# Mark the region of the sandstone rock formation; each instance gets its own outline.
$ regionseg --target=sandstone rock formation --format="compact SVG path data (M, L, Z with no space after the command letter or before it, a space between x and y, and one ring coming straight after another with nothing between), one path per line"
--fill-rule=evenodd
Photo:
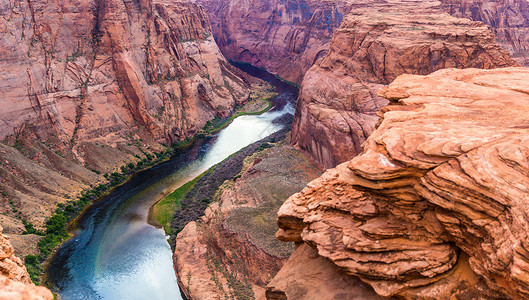
M199 5L182 1L130 0L32 1L0 1L0 132L0 218L9 234L19 234L23 231L22 218L40 226L58 204L75 198L78 192L92 184L105 181L102 174L117 171L122 164L135 163L147 154L166 149L162 145L192 137L210 119L229 116L235 105L245 102L249 94L248 79L228 64L213 40L207 15ZM35 240L36 236L22 236L16 239L17 248Z
M9 241L5 236L1 234L2 229L0 226L0 299L4 300L13 300L17 299L24 300L29 300L52 299L54 298L51 292L47 289L43 287L38 287L31 283L30 277L22 261L14 255L14 250Z
M328 259L343 270L370 284L379 295L412 298L524 298L529 296L528 207L529 141L527 133L529 113L529 70L520 67L490 70L468 69L463 70L451 69L437 71L428 76L400 75L389 87L381 90L380 95L392 102L384 109L380 125L367 140L360 155L330 170L287 200L278 213L278 239L295 242L304 242L317 249L319 255Z
M460 68L475 67L484 69L516 65L514 61L510 59L507 52L498 45L489 29L481 23L453 17L442 13L440 1L395 1L373 2L368 5L353 8L334 34L329 52L310 69L304 77L297 106L292 135L293 143L312 157L315 162L326 168L332 167L349 159L361 151L361 145L371 133L378 119L376 112L388 102L377 95L375 91L383 85L388 84L400 74L427 74L439 69L453 67Z
M265 295L267 300L282 300L287 299L291 300L314 299L341 299L358 300L385 299L377 294L368 286L357 278L349 275L327 259L318 255L317 251L305 244L297 248L283 267L270 283L268 284Z
M248 62L260 67L264 67L269 71L297 84L301 83L304 73L327 51L333 31L338 28L344 16L350 8L350 1L321 1L317 0L283 1L274 0L270 1L253 0L249 1L235 0L195 0L204 6L210 17L213 34L223 54L230 59Z
M199 222L191 222L177 235L174 257L174 266L182 289L190 299L208 299L223 298L231 295L238 299L263 298L266 286L286 261L293 249L290 245L277 241L274 236L277 227L275 223L276 213L280 206L291 194L301 190L305 184L320 175L303 156L284 140L272 147L245 158L243 170L236 179L227 181L217 190L216 201L206 209L205 215Z
M207 16L198 5L181 1L156 1L148 0L136 2L119 0L105 1L98 0L54 3L43 1L2 1L0 12L5 21L1 23L0 49L3 49L0 64L3 71L0 78L0 115L2 119L0 138L16 133L24 125L29 127L39 140L46 141L55 136L63 143L70 143L74 146L93 141L112 143L127 140L129 135L135 135L138 127L145 128L156 141L169 142L189 137L215 116L227 116L235 104L246 100L248 92L243 81L227 63L213 40Z
M529 2L525 0L482 0L476 1L472 0L440 0L443 5L443 9L454 16L468 18L475 21L480 21L490 26L496 37L499 44L510 52L512 57L518 62L524 66L529 66Z

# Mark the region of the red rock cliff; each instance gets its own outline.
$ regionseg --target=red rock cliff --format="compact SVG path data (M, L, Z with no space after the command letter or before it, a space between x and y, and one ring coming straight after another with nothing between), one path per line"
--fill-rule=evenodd
M326 56L312 67L304 77L297 105L292 134L292 140L295 145L309 154L318 165L329 168L349 159L361 151L361 145L371 133L378 119L377 113L388 101L376 95L376 90L404 73L419 74L427 74L439 69L453 67L459 68L474 67L487 69L514 65L515 63L497 43L489 29L481 23L453 17L442 13L440 1L390 1L390 2L372 3L366 7L355 8L345 17L341 26L334 34L330 49Z
M490 26L501 46L509 51L514 59L524 66L529 66L529 2L525 0L482 0L476 1L472 0L459 0L455 1L451 0L441 0L444 10L455 16L468 18L476 21L480 21Z
M269 71L295 83L301 83L303 76L316 60L322 57L327 50L334 30L338 28L344 16L351 5L344 1L319 1L315 0L283 1L274 0L268 1L252 0L248 1L234 0L196 0L205 7L211 19L213 33L218 44L224 55L230 59L248 62L261 67L265 67Z
M36 287L31 281L28 273L21 260L14 255L14 250L9 241L1 232L2 228L0 226L0 299L14 299L35 300L54 299L52 293L44 287Z
M12 134L24 125L30 127L40 141L45 141L56 135L63 142L76 145L88 141L99 141L110 143L125 140L139 126L144 127L156 140L168 142L183 139L192 135L214 116L227 116L237 102L245 101L248 93L243 82L227 64L212 38L207 16L201 7L194 4L178 1L134 1L122 0L98 1L64 1L60 2L34 1L0 2L0 14L4 21L0 25L0 67L3 71L0 75L0 139Z
M505 297L524 298L529 296L528 195L529 175L529 141L527 133L529 98L529 70L521 67L491 70L468 69L464 70L450 69L438 71L428 76L402 75L379 94L392 102L384 110L380 125L367 140L360 155L332 169L287 200L278 213L279 238L286 241L304 242L317 249L319 255L327 258L343 271L369 283L379 295L412 298L448 299L452 296L464 299Z
M24 227L21 220L26 220L38 226L55 210L57 204L75 198L78 192L99 181L104 182L102 174L115 172L122 165L136 162L146 154L163 150L161 143L167 144L190 137L216 116L226 117L236 104L246 101L249 91L241 74L230 66L220 52L213 39L207 15L199 5L183 1L121 0L14 1L0 0L0 124L0 218L8 234L21 234ZM37 242L38 236L24 235L12 240L17 251L28 249Z

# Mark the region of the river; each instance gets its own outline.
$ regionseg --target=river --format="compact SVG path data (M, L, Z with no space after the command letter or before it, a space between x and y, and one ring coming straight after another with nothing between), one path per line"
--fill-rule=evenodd
M283 128L284 124L274 121L286 115L294 113L294 103L297 96L297 89L279 80L265 71L248 65L234 64L239 68L272 84L279 95L272 100L273 108L264 114L256 116L252 115L240 116L216 135L198 140L191 146L178 152L169 160L133 176L130 180L90 207L80 217L74 230L75 236L63 244L51 259L45 271L45 283L62 299L182 299L173 267L172 253L163 230L147 223L149 207L168 193L192 179L238 150Z

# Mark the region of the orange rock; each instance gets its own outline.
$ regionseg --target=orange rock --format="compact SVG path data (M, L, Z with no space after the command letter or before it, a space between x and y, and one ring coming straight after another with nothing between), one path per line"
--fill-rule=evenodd
M278 213L279 238L288 241L303 241L315 247L320 255L327 258L347 272L372 285L376 292L384 296L396 295L408 298L448 298L452 295L463 297L529 297L528 210L529 139L526 134L529 117L529 68L506 68L493 70L467 69L463 70L451 69L437 71L427 76L403 75L378 93L392 102L383 111L383 117L379 126L367 140L360 155L330 170L287 200Z
M29 300L52 299L54 298L52 293L44 287L37 287L31 282L30 277L22 261L14 255L14 251L9 241L5 236L1 234L2 229L0 226L0 299L11 300L20 299Z
M0 67L3 71L0 75L0 139L19 131L20 127L28 126L41 142L57 137L64 143L78 146L85 142L97 141L106 144L125 141L144 127L156 141L165 143L190 137L216 116L225 117L232 111L234 106L246 100L249 94L246 84L221 54L212 37L208 17L199 5L176 0L168 1L146 0L138 2L115 0L94 2L84 1L53 3L42 1L18 1L0 12L4 21L0 26Z
M491 68L511 66L516 64L496 42L488 27L481 23L453 17L442 13L441 3L435 0L423 1L370 1L369 5L354 7L344 19L341 26L334 33L329 52L310 69L304 77L296 110L292 133L292 140L295 145L310 155L316 163L326 168L334 167L361 152L361 145L372 132L378 120L377 112L387 104L387 100L377 95L376 91L383 85L388 84L399 75L407 73L418 74L427 74L443 68Z

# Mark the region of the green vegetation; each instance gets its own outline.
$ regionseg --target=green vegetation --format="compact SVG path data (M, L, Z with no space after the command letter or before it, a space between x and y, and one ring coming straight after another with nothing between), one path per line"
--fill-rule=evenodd
M198 180L207 173L203 173L192 180L183 185L168 195L154 206L151 215L160 225L162 225L167 235L171 235L172 231L171 225L173 214L174 216L175 211L181 208L181 204L186 194L193 189Z
M232 115L228 118L222 119L217 116L212 120L208 121L202 129L197 134L196 138L205 137L221 130L227 126L236 118L240 116L247 115L258 115L262 114L270 109L272 105L271 97L263 99L254 99L252 103L249 103L241 107L237 107ZM254 104L259 101L263 101L268 105L258 111L251 111L248 109L249 105L248 104Z
M205 210L211 202L215 201L215 196L220 186L227 180L233 180L237 178L243 166L244 159L256 152L272 146L271 141L279 140L284 138L289 129L283 129L260 141L254 143L233 154L222 162L214 166L190 182L176 190L153 207L152 215L165 229L167 234L171 235L170 247L174 247L175 236L190 222L196 220L202 216Z
M123 183L133 174L145 168L150 167L168 158L172 151L167 150L163 152L155 153L156 157L148 155L136 164L130 163L121 167L121 173L115 172L103 175L109 182L99 184L86 191L82 192L78 199L58 204L54 214L45 222L45 231L41 232L34 228L33 224L23 221L25 228L24 234L38 234L44 236L37 245L39 253L36 255L29 255L25 257L25 265L32 280L36 284L40 284L40 277L43 271L42 265L56 247L69 237L68 229L68 224L72 221L90 204L109 192L113 188Z
M25 220L22 220L23 224L25 228L25 230L22 234L22 235L33 234L40 235L44 235L44 233L43 232L36 229L33 224Z

